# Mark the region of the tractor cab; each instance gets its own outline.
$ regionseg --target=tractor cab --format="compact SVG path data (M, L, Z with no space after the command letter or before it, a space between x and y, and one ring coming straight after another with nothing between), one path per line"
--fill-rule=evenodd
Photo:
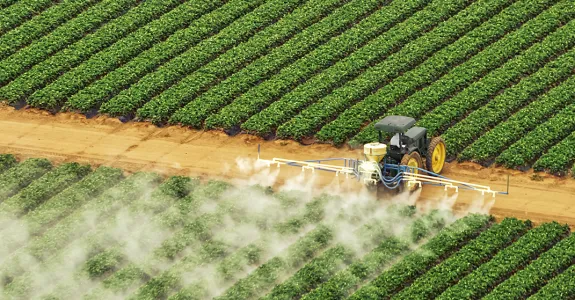
M379 136L379 143L384 143L383 138L383 132L390 133L395 133L389 142L388 147L388 157L392 158L395 161L400 162L405 154L410 154L416 151L422 154L427 152L428 145L427 130L422 127L412 127L416 122L414 118L402 116L388 116L375 124L375 129L378 130Z

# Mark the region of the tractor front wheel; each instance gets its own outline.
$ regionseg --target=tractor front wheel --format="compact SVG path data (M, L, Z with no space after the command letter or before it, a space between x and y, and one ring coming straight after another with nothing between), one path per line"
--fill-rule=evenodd
M443 169L446 157L446 148L444 140L440 137L434 137L431 141L428 148L426 159L426 169L437 174L441 173Z
M414 168L423 168L423 164L422 159L419 153L417 152L413 152L410 154L406 154L403 156L400 164L403 165L408 166L415 169L410 170L408 171L415 174L419 174L419 170ZM408 186L408 182L404 182L403 184L403 188L408 191L412 192L418 189L419 186L417 184L411 185L413 186Z

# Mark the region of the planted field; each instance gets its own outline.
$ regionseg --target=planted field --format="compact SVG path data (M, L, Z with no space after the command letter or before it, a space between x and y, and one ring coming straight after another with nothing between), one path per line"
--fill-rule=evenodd
M432 135L444 137L450 158L521 169L533 168L557 174L565 174L575 167L573 106L575 98L575 4L569 0L222 0L215 1L155 0L84 0L80 1L6 0L0 4L0 99L18 107L26 104L53 112L72 111L92 116L99 113L127 120L149 121L159 125L173 124L199 128L223 130L229 134L244 132L265 137L356 146L378 140L373 123L388 115L412 116Z
M277 191L258 185L245 185L178 176L164 178L157 174L144 172L126 174L121 170L103 166L96 168L76 163L53 165L50 161L38 159L18 160L4 153L0 158L0 182L9 182L0 201L0 270L2 299L309 299L422 299L529 298L540 299L575 297L575 285L572 286L575 237L566 225L550 222L535 226L529 221L507 218L498 223L489 215L474 213L459 215L443 210L417 208L398 198L394 201L370 199L369 195L346 193L335 196L324 192L312 194L291 185L291 189Z

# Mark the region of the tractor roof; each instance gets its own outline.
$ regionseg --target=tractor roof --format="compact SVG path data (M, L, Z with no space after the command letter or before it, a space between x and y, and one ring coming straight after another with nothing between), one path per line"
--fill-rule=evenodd
M375 129L386 132L395 133L404 133L413 126L416 122L414 118L402 116L388 116L375 124Z

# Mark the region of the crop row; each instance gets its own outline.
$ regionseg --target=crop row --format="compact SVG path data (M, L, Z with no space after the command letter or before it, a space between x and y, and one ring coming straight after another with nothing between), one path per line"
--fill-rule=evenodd
M235 108L235 101L229 105L233 98L233 93L223 99L219 97L213 97L214 93L210 92L195 100L196 104L190 103L189 107L194 109L194 115L195 121L192 117L193 124L201 124L201 121L206 120L206 128L211 128L220 127L229 128L234 125L239 125L238 122L231 121L228 119L236 117L239 110ZM377 4L383 4L379 1L355 2L353 4L362 6L357 8L349 7L342 7L339 14L344 14L356 18L365 16L365 14L377 7ZM349 13L349 10L357 9L355 16ZM201 107L206 102L210 104L205 108ZM243 121L247 120L250 116L244 116L242 120ZM313 45L309 45L306 49L311 49ZM288 65L293 62L293 60L285 64L283 65ZM215 114L218 109L222 108L219 113ZM215 91L215 95L217 95L219 91ZM196 109L199 105L201 109ZM343 25L339 28L345 28ZM242 93L237 93L235 95L239 95Z
M1 174L7 170L17 165L18 162L16 158L11 154L0 154L0 174Z
M76 282L100 277L105 273L121 267L127 260L125 254L125 241L120 237L112 237L109 233L111 228L117 226L119 221L125 226L126 215L122 214L112 218L103 220L97 228L89 232L84 232L83 238L75 242L76 245L81 245L88 251L87 255L88 259L85 263L75 270L74 275ZM198 181L187 177L173 176L164 181L148 196L141 197L130 203L124 211L132 216L157 214L154 216L161 216L167 209L178 205L180 201L196 188ZM44 270L52 270L61 266L70 252L77 251L76 247L70 247L61 251L59 255L44 263ZM74 287L65 282L53 288L50 295L56 298L70 298L74 296ZM158 220L152 216L150 224L158 225ZM148 249L142 249L142 254ZM146 235L140 238L146 239ZM134 224L136 227L141 224Z
M71 70L63 74L54 81L42 89L36 91L27 99L27 103L33 106L48 109L57 109L65 102L68 97L74 94L99 77L125 63L141 52L146 50L171 35L177 30L187 27L192 21L214 8L217 2L209 1L195 1L184 3L126 36L107 48L97 53Z
M181 287L182 283L183 275L188 272L203 264L217 264L219 269L226 271L221 276L232 277L242 272L242 268L241 261L247 262L244 258L239 261L224 261L227 254L233 252L234 246L218 241L217 235L212 237L208 236L202 237L196 233L201 239L203 243L199 249L193 253L184 257L176 264L155 277L137 290L134 295L133 299L148 299L161 297L165 297L170 290L176 290ZM238 249L235 253L240 253L249 249L257 249L263 255L269 255L265 249L269 248L269 242L266 237L270 230L278 230L277 224L284 218L293 214L289 209L284 209L284 217L280 219L267 217L263 218L272 221L272 226L262 226L264 235L255 242ZM241 210L238 211L237 222L244 223L255 223L254 225L260 225L257 216ZM289 234L295 234L304 229L304 226L314 224L310 222L319 222L324 215L314 218L303 219L300 227ZM206 294L205 284L201 283L202 279L198 282L192 283L182 292L185 293L192 286L196 291L196 293ZM306 206L302 214L296 211L292 218L305 217L310 213L314 211L316 207L312 206ZM312 202L320 203L323 211L323 206L329 198L321 197ZM231 207L221 211L229 215L231 209L238 209ZM219 228L227 232L232 232L233 228ZM216 244L218 251L211 251ZM208 230L215 230L212 228L202 226ZM236 266L236 269L230 270L231 266ZM284 238L289 237L284 234ZM222 265L227 263L232 265Z
M275 120L291 117L312 100L322 96L380 61L390 54L396 51L412 39L422 34L442 21L448 19L450 15L466 6L466 0L453 0L448 3L438 4L434 2L416 13L408 19L382 34L361 48L301 84L300 72L299 68L292 72L288 69L283 69L281 73L239 97L230 105L226 107L218 114L209 118L224 121L220 124L210 123L221 128L229 128L242 123L263 109L280 110L276 115L270 116L269 124L278 125ZM277 97L288 91L290 92L277 99Z
M464 116L468 112L478 108L485 104L492 97L500 91L507 88L522 78L533 73L543 66L546 62L572 47L575 43L575 20L562 27L543 41L536 44L527 50L520 56L509 61L499 68L488 74L478 81L472 84L460 93L443 103L427 114L418 121L418 125L427 128L429 134L436 135L442 132L448 125Z
M257 266L264 257L277 254L269 251L272 240L267 240L267 232L256 241L246 246L241 248L227 256L221 257L221 261L215 260L210 261L210 263L217 264L216 267L218 278L215 283L223 285L236 281L244 272L248 271L248 265ZM265 231L271 229L276 232L281 234L283 238L287 238L300 232L307 226L319 222L323 219L323 208L326 203L331 197L320 196L311 202L307 203L303 211L285 220L274 220L273 226L265 226ZM156 283L155 288L152 286L147 286L148 290L157 291L166 291L170 288L176 290L180 284L183 273L188 269L194 269L192 268L200 262L187 260L177 265L167 273L161 274L164 278L163 282L153 279ZM214 282L209 283L204 279L197 279L183 287L168 299L188 299L188 297L208 297L210 293L206 287L207 284L214 284ZM288 224L291 230L285 231L286 226L280 225L281 223ZM149 292L143 295L153 296L156 295ZM164 280L167 278L172 278L172 281Z
M232 286L225 291L223 295L213 298L218 300L233 299L250 299L262 292L266 290L278 280L281 275L291 270L296 270L307 261L314 257L318 252L327 247L334 237L332 229L322 225L318 225L315 229L288 247L288 249L281 255L273 258L260 266L246 277L239 280Z
M379 273L395 259L398 255L408 253L409 249L408 239L404 240L389 236L379 237L376 235L378 241L374 241L375 247L369 247L371 250L364 256L336 274L327 281L320 285L309 293L305 295L301 298L305 300L316 299L345 299L367 280ZM407 226L406 231L401 234L409 234L412 243L416 243L428 236L434 234L445 226L444 221L441 216L437 211L432 211L431 213L415 220ZM389 228L390 224L383 224L383 228ZM385 221L394 224L393 220ZM414 215L409 214L404 217L409 217ZM365 232L369 235L372 232ZM398 216L403 215L399 212Z
M510 256L507 256L507 261L511 261L520 266L524 266L529 260L538 256L542 253L540 257L527 266L516 273L507 280L496 286L484 299L511 299L526 298L544 285L550 279L556 275L558 270L567 268L571 262L575 259L575 239L572 237L560 242L560 240L569 233L569 229L567 225L560 225L557 223L547 223L533 230L538 232L530 236L530 242L520 248ZM545 251L554 245L557 246L546 252ZM506 270L517 270L518 267L512 268ZM489 269L490 274L495 270Z
M111 188L107 190L97 198L87 203L83 208L72 213L48 230L41 236L31 239L26 246L19 249L10 256L0 268L0 272L7 278L13 278L27 271L22 264L31 255L39 260L53 255L56 251L77 238L84 232L88 231L89 224L85 224L84 213L88 211L94 213L95 217L100 216L105 216L124 204L140 197L145 194L145 189L136 187L149 186L155 184L159 179L158 175L150 173L138 173L133 175ZM15 288L13 291L18 292L20 288ZM11 292L7 287L4 292Z
M461 277L457 283L446 290L436 299L477 299L484 296L519 269L527 265L533 259L550 247L564 236L568 229L555 223L546 223L531 230L508 247L500 251L488 261L474 269L472 273L464 277Z
M400 104L386 112L382 117L388 115L403 115L418 118L431 109L439 105L446 99L456 94L461 90L486 75L506 61L521 53L525 49L555 30L564 22L568 21L575 16L575 13L568 13L571 4L565 1L561 1L548 10L526 23L517 30L508 34L502 39L486 48L462 64L454 68L447 74L429 86L415 93ZM380 119L378 118L351 139L350 144L361 144L377 140L378 134L373 125Z
M443 22L434 29L420 38L411 42L399 51L389 56L385 61L367 70L354 80L349 82L313 104L286 123L278 128L277 135L284 138L293 138L298 139L311 136L326 123L334 119L348 107L364 98L395 78L419 64L439 50L458 40L460 36L473 29L512 3L512 1L504 0L481 0L475 2L454 16Z
M234 22L215 35L203 41L199 44L167 62L153 72L146 75L137 82L113 97L100 107L100 112L116 115L125 115L134 111L152 98L180 80L190 73L207 63L216 56L252 37L259 31L274 23L284 15L289 13L303 2L303 0L293 0L285 1L273 0L263 4Z
M533 166L534 170L539 171L545 170L554 173L562 173L566 172L575 160L575 132L568 136L560 142L554 146L550 148L548 152L544 154L537 160Z
M233 198L219 201L218 207L215 213L205 213L187 223L184 229L169 239L164 241L160 247L156 249L150 257L141 263L132 263L116 273L104 281L104 287L109 289L113 292L129 293L140 285L139 289L135 291L134 298L156 298L180 286L180 279L183 273L189 272L201 264L213 263L224 255L234 250L232 245L220 242L213 231L220 231L233 232L233 228L223 227L224 216L230 217L237 222L245 224L249 222L258 223L270 219L273 213L263 219L256 215L247 213L245 209L233 204L239 199ZM193 249L188 249L191 254L185 256L177 263L167 268L162 268L162 272L149 281L146 280L147 274L159 272L156 266L163 265L189 246ZM90 293L90 298L93 299L105 297L103 292L99 289ZM130 278L125 278L128 273ZM287 209L283 212L289 213Z
M529 103L539 95L555 85L561 82L574 72L575 60L575 48L547 64L536 72L529 76L524 78L517 84L507 89L492 99L485 105L472 112L464 119L447 130L442 135L448 149L447 154L453 156L460 152L475 140L477 136L510 117L516 111Z
M89 165L81 165L77 163L66 163L61 165L33 181L32 183L23 189L17 194L3 201L0 205L0 227L5 227L6 223L2 219L18 218L33 210L44 202L84 177L91 171Z
M301 35L301 31L315 24L335 9L341 11L340 6L347 1L335 0L324 1L321 3L311 0L293 11L274 24L256 34L253 38L226 52L196 71L184 78L177 84L165 91L153 100L152 107L142 109L154 113L157 108L153 107L156 103L161 104L162 115L161 120L166 121L171 114L181 107L188 104L194 107L194 112L203 112L201 120L214 111L214 97L202 97L192 100L202 92L219 81L237 72L245 66L277 49L280 44L283 49L284 43ZM326 41L330 36L322 38ZM284 57L280 59L289 59L289 57ZM308 49L312 47L313 45L308 45ZM216 91L216 95L222 92ZM368 1L372 3L376 1Z
M556 277L552 279L540 290L534 295L527 299L533 300L558 299L575 296L575 265L572 266L560 274Z
M20 48L47 33L54 28L74 17L84 10L98 2L100 0L82 0L78 1L72 0L68 0L56 4L50 7L34 18L18 27L0 36L0 59L3 59L18 51Z
M338 271L341 267L350 263L355 257L354 252L342 245L336 245L329 249L312 260L302 267L292 276L280 284L276 285L266 296L259 298L263 300L280 299L297 299L312 290L320 284L326 281Z
M423 274L439 260L448 256L462 246L475 237L492 224L492 218L484 215L471 214L456 221L441 231L418 250L406 256L401 260L385 271L369 283L361 288L349 298L353 300L360 299L378 299L390 297L403 287L406 282L412 281L419 276Z
M84 112L97 108L108 99L136 82L140 78L153 71L154 69L192 47L207 37L216 33L239 17L245 14L258 5L259 1L237 0L231 0L220 7L192 22L187 28L178 31L162 42L143 52L122 66L108 73L98 80L92 83L69 98L64 107L68 109L77 110ZM215 4L222 4L224 0L208 2Z
M193 100L189 105L202 112L199 120L203 120L207 114L220 107L221 103L229 103L234 96L246 91L259 81L265 80L272 74L328 40L333 36L347 28L352 23L381 4L381 0L359 1L355 0L338 8L332 13L318 22L306 28L300 33L294 36L282 45L274 49L268 54L252 62L199 97ZM252 52L259 48L249 47L255 50L237 54L233 51L229 51L185 79L188 92L187 98L191 99L215 80L231 74L231 70L242 66L244 61L250 61L241 56L258 54ZM138 112L138 117L161 123L167 121L172 114L185 103L178 98L169 95L173 92L169 90L144 105ZM225 61L237 55L241 55L238 62L230 63ZM259 40L260 45L266 44ZM207 106L203 109L197 106ZM215 100L219 105L214 105ZM217 68L223 69L218 72Z
M2 14L0 16L0 35L4 34L9 30L19 25L32 17L39 12L53 4L53 0L22 0L16 2L8 7L2 10Z
M35 180L43 175L47 172L52 169L52 164L47 159L30 158L20 163L0 174L0 202L1 202L19 192L23 188L27 186Z
M573 103L575 98L575 75L558 85L516 113L509 117L506 121L499 124L489 131L481 136L472 144L462 151L458 158L460 160L466 160L470 159L480 162L484 162L493 159L507 147L522 137L524 133L530 131L556 113L568 105Z
M87 10L26 47L21 49L16 53L5 59L0 62L0 68L5 71L0 74L0 84L4 85L36 64L41 62L50 56L78 40L84 37L86 33L98 29L102 24L119 16L126 10L137 4L137 0L103 0Z
M469 242L465 246L438 265L432 268L423 275L414 280L412 284L395 295L390 299L430 299L436 297L458 280L471 272L493 256L497 252L511 244L518 238L528 231L530 224L513 218L506 218L500 223L494 225L487 230L483 232L476 238Z
M384 113L387 109L413 94L424 86L429 85L456 66L464 62L499 39L504 38L497 44L504 44L514 35L508 33L533 18L554 1L540 1L535 4L525 1L519 1L506 8L500 13L466 34L453 43L440 50L417 67L405 73L366 98L344 111L333 121L322 127L315 136L322 141L331 141L338 145L343 143L361 130L362 125L373 120Z
M12 102L21 100L34 92L56 78L61 74L69 70L94 54L108 47L140 27L172 9L184 0L151 0L147 1L143 1L140 5L121 16L105 24L92 34L86 36L80 40L36 65L3 88L7 99Z
M199 208L204 204L212 204L220 199L229 186L214 182L199 187L190 198L184 198L179 203L191 201L194 206L189 206L179 211L179 222L163 224L164 219L172 213L168 210L154 217L154 223L176 229L175 233L164 241L156 248L141 262L131 262L124 266L102 281L102 285L88 292L87 299L105 299L108 293L127 292L134 290L149 280L149 274L157 272L157 265L164 265L186 248L191 245L197 248L201 246L208 250L213 243L201 243L209 241L212 237L212 230L221 225L222 217L226 212L230 213L233 211L225 209L230 205L229 201L218 204L215 213L202 212Z
M571 134L575 129L575 104L571 104L563 109L547 121L537 127L512 145L506 150L501 153L496 159L497 163L509 168L519 167L524 166L534 161L542 155L544 151Z
M320 285L315 289L301 298L305 300L316 299L344 299L353 291L354 287L371 276L382 270L383 266L389 263L400 254L408 251L408 245L394 238L389 238L383 240L378 247L369 253L359 261L355 262L345 269L339 272L326 282Z
M273 102L270 106L249 118L241 127L249 132L264 135L270 133L283 122L287 121L283 113L286 108L273 101L300 83L336 63L347 55L357 56L354 51L362 52L365 57L369 58L368 54L378 50L378 45L393 37L398 37L402 35L391 35L385 32L397 24L408 18L407 22L414 22L415 17L408 19L414 12L424 8L428 1L423 0L410 0L408 1L394 1L380 9L343 33L315 49L307 55L281 70L279 74L275 75L260 85L268 86L259 90L260 97L262 102ZM280 88L282 92L273 92ZM398 25L400 29L405 25ZM393 33L398 29L392 29ZM257 85L252 89L258 89Z

